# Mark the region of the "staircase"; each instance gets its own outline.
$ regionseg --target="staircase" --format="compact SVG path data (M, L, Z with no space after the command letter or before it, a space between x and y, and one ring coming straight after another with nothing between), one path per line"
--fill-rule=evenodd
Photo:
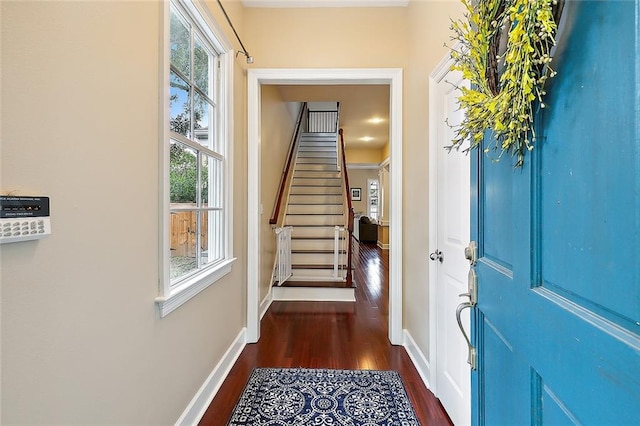
M292 276L289 283L290 286L300 282L337 282L344 283L347 245L345 243L346 231L336 231L336 227L344 228L346 221L345 216L343 179L338 164L338 154L336 133L303 133L300 138L293 170L293 176L285 213L284 225L293 227L291 243L292 267ZM336 244L338 245L337 258L338 271L336 269Z

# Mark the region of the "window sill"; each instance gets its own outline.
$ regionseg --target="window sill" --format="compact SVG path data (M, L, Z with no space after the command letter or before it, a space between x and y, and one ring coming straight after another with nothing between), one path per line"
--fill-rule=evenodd
M161 319L173 311L226 275L232 270L232 265L237 258L231 258L202 273L197 275L190 279L173 288L168 296L158 297L155 300L158 305Z

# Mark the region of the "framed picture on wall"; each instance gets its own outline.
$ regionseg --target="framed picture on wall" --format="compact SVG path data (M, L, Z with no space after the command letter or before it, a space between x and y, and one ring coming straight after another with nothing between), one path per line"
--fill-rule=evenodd
M351 199L354 201L360 201L361 199L361 188L350 188L351 194Z

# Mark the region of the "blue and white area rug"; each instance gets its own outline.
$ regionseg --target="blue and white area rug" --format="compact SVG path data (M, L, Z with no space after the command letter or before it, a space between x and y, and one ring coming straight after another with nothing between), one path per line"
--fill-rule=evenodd
M419 424L400 377L396 371L352 370L255 368L252 373L227 426L249 425L262 426L338 425L363 426L383 425L388 426L411 426Z

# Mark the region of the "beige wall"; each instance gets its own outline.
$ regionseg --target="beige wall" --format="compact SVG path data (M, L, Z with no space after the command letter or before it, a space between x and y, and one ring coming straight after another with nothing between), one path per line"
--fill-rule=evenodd
M254 67L261 68L283 67L288 68L316 67L321 68L348 67L405 67L408 58L406 21L408 8L305 8L293 9L271 8L246 8L245 13L245 30L243 34L243 40L255 58Z
M403 255L404 311L403 326L410 332L425 355L429 355L428 281L428 265L425 260L428 250L428 76L447 51L443 44L449 41L450 17L462 16L462 5L456 0L430 1L411 1L407 8L289 9L268 9L254 8L246 9L245 18L247 43L256 59L254 66L260 68L300 68L307 67L330 68L403 68L403 222ZM348 162L381 162L384 149L376 157L358 158L347 152Z
M384 248L388 248L389 242L389 227L388 225L384 225L378 224L378 238L377 242L378 246Z
M292 136L299 112L300 104L287 103L283 101L276 86L262 86L261 95L261 201L263 208L260 224L261 228L260 285L260 291L259 300L262 301L267 296L270 286L274 263L276 249L274 229L269 222L275 203ZM286 198L282 199L281 214L286 206Z
M388 141L383 147L381 150L381 161L383 161L390 157L390 144Z
M237 58L234 79L234 252L238 258L232 273L163 319L159 319L153 301L158 292L158 68L160 5L156 2L5 2L0 2L2 25L2 191L23 194L43 194L51 197L53 235L41 241L0 246L2 267L2 424L60 423L165 424L174 422L246 322L246 84L244 57ZM228 1L224 5L255 60L254 67L404 68L404 190L404 328L409 330L424 353L428 355L427 230L428 75L446 52L443 43L448 41L449 17L462 14L458 1L411 1L408 8L298 9L244 9L238 1ZM207 1L216 19L225 23L215 1Z
M377 149L350 149L345 149L345 154L346 160L348 164L379 164L381 161L381 151Z
M352 201L353 208L355 213L360 213L367 216L367 179L378 179L378 169L354 169L348 168L349 178L349 184L351 188L361 188L361 201Z
M404 326L411 334L425 355L429 356L428 279L428 220L428 77L435 67L449 51L442 44L451 42L449 36L450 19L461 15L463 11L460 1L410 1L408 8L408 29L410 36L409 65L404 74L404 137L403 192L404 204L403 208L404 240Z
M1 3L2 53L2 156L1 191L19 194L41 194L51 196L53 234L45 240L1 245L2 271L2 424L173 424L245 324L246 250L246 169L245 112L246 84L241 57L236 62L234 99L235 117L234 251L238 259L230 274L161 320L153 299L158 295L158 195L160 2L9 2ZM231 4L228 11L241 31L242 8Z

